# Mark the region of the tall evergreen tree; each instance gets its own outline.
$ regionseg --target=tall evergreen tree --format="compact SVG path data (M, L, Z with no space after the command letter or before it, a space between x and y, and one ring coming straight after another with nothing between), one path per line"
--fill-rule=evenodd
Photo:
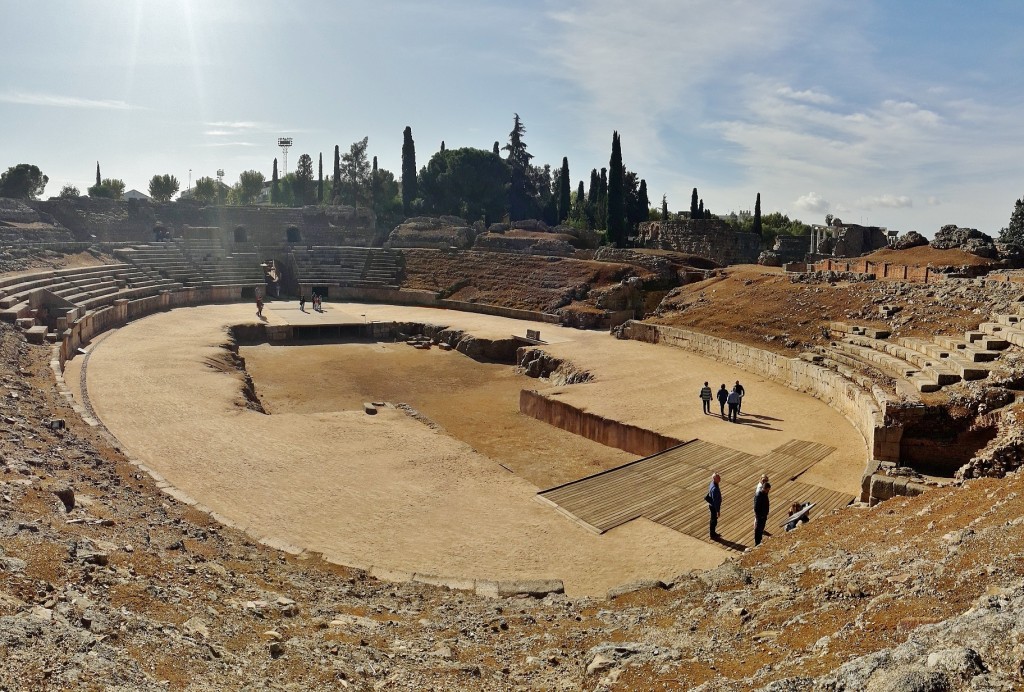
M97 160L96 169L96 183L95 183L97 187L101 185L101 180L100 165L98 161Z
M690 219L699 219L698 192L696 186L692 192L690 208Z
M705 212L704 203L702 199L699 200L698 217L700 219L705 219Z
M440 146L440 151L442 154L445 150L445 144L444 140L442 140Z
M379 184L378 163L377 156L372 157L372 165L370 177L370 203L372 207L377 199L379 191Z
M620 137L614 130L608 174L607 219L607 228L609 240L613 242L616 247L625 247L627 235L627 222L625 205L624 172L622 161Z
M407 216L410 212L412 203L417 197L417 176L415 148L410 125L404 129L404 136L402 152L402 169L401 180L403 211Z
M667 221L669 217L668 205L667 200L667 195L663 194L662 204L661 211L661 221Z
M334 161L332 181L331 202L335 204L338 203L341 194L340 187L341 170L340 169L340 146L336 144L334 152Z
M567 157L563 157L562 166L560 170L559 185L559 195L558 222L560 223L566 220L570 214L571 186L569 167Z
M753 225L753 232L759 236L763 236L762 228L761 205L761 200L760 193L757 193L754 212Z
M500 146L498 141L495 141L493 145L493 150L492 150L494 154L500 156Z
M293 185L296 205L300 206L310 204L312 195L313 170L311 157L307 154L302 154L299 158Z
M277 158L274 157L272 173L272 182L270 194L272 204L278 203L280 196L279 178L278 169L278 163Z
M1017 199L1011 215L1008 226L1000 230L999 238L1000 242L1019 245L1024 245L1024 198Z
M317 198L318 204L322 204L324 200L324 191L323 168L323 161L322 152L319 153L318 172Z
M509 152L507 161L510 168L509 208L510 221L518 221L527 218L529 207L529 177L530 160L534 157L527 152L527 147L522 138L526 131L517 113L514 116L514 126L509 135L509 142L503 149Z

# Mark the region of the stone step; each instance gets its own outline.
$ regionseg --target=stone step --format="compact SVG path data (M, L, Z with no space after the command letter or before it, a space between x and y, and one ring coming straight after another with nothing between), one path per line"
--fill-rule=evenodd
M997 339L1001 339L1013 345L1020 347L1024 346L1024 330L996 322L986 322L979 325L979 330Z
M988 376L989 368L977 365L973 362L961 356L959 351L944 348L933 341L912 337L902 337L897 340L897 344L918 352L930 359L935 360L950 368L963 379L968 380L982 379Z
M958 382L962 379L961 375L952 367L948 363L897 343L864 337L850 336L846 341L882 352L913 365L927 375L941 386Z
M1001 353L996 350L985 350L973 343L968 343L955 337L935 336L933 339L937 345L943 348L955 351L963 358L972 362L989 362L995 360Z
M994 337L983 331L969 331L965 333L965 340L969 343L983 350L992 351L1001 351L1007 349L1011 345L1009 341L1000 337Z

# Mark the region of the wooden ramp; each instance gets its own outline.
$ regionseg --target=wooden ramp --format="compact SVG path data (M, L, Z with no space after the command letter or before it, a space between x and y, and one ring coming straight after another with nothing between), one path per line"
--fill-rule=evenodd
M542 491L537 496L538 500L550 505L591 531L601 533L639 517L644 517L678 531L709 542L709 511L704 499L712 473L720 473L723 507L717 530L723 538L716 543L728 549L740 551L753 544L753 493L761 474L768 474L772 484L770 495L771 507L767 528L768 534L780 532L791 502L813 502L812 518L850 504L854 496L806 484L794 479L835 450L831 446L794 439L762 456L756 456L697 439L683 443L654 455L590 476Z

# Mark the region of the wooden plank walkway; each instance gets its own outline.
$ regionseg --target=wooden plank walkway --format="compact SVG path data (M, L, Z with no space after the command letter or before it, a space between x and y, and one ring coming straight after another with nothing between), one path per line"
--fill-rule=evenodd
M761 457L696 439L633 462L539 492L536 499L551 506L591 531L602 533L636 518L644 517L678 531L709 542L707 504L703 501L712 473L718 472L722 478L723 509L717 529L722 538L715 543L731 550L741 551L753 544L753 496L755 486L762 474L767 474L772 482L771 509L767 526L767 534L780 532L792 502L813 502L812 519L849 504L855 496L807 484L795 479L835 450L829 445L792 439Z

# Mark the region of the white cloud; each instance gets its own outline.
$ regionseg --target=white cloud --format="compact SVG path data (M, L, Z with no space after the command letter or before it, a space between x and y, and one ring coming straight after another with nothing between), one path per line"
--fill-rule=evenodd
M816 193L812 191L800 197L793 203L795 207L803 211L820 214L826 213L831 209L831 204Z
M826 105L834 103L835 99L826 93L810 89L799 91L795 90L788 86L778 88L777 93L781 96L786 97L792 100L818 105Z
M878 196L868 197L862 197L856 202L856 206L866 209L872 209L876 207L893 208L909 208L913 206L913 202L911 197L903 195L899 196L890 194L883 194Z
M63 95L22 92L0 93L0 102L22 105L28 105L50 107L92 109L129 110L133 108L130 104L119 100L89 99Z
M934 196L929 196L926 201L928 206L940 206L943 202L938 197Z
M207 123L208 126L215 128L228 128L234 130L242 130L267 129L267 125L262 123L250 121L217 121Z

